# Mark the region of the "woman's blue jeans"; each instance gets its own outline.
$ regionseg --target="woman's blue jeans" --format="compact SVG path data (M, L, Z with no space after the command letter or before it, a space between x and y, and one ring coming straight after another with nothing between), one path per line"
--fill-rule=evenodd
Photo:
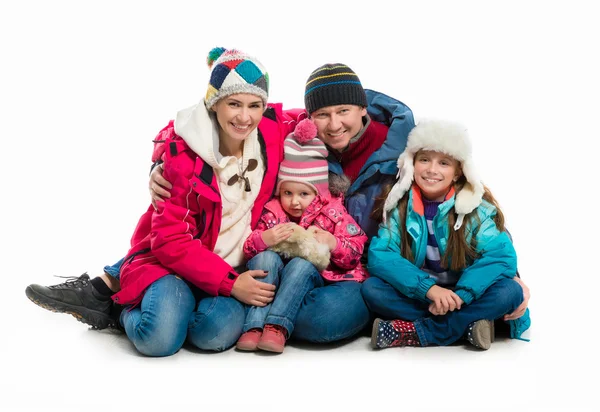
M132 309L127 307L121 312L120 321L128 337L140 353L149 356L168 356L174 354L182 347L187 335L188 326L195 304L195 299L188 285L180 278L173 275L167 275L157 280L148 287L140 304Z
M448 345L460 339L465 333L470 323L483 319L495 320L515 310L523 301L523 291L520 285L512 279L501 279L488 288L482 296L468 305L464 305L459 309L442 316L433 316L428 309L429 304L424 302L408 298L386 282L376 277L372 277L363 282L362 293L365 301L370 310L376 314L386 319L400 319L414 322L417 333L422 346L437 345L443 346Z
M126 307L121 313L120 321L128 337L139 352L148 356L168 356L177 352L186 341L199 349L210 351L223 351L233 346L241 335L245 317L245 306L232 297L211 296L201 291L174 275L168 275L154 282L146 291L140 305L132 309Z
M273 303L262 308L249 307L243 331L256 327L260 328L266 324L280 325L286 329L290 337L315 342L331 342L350 337L356 334L366 326L369 320L369 313L360 293L360 283L348 281L327 284L313 265L304 259L294 258L285 265L279 255L271 251L266 251L257 255L248 262L248 268L268 271L268 282L279 285Z

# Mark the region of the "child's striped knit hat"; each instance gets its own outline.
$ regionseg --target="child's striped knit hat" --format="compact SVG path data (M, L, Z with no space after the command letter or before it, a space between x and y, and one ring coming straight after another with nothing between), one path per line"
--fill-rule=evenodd
M278 182L275 195L279 195L280 186L284 181L298 182L306 184L313 188L320 195L329 196L328 165L327 158L328 152L323 142L317 136L317 128L311 119L304 119L298 123L294 131L287 136L284 142L284 159L280 166L278 177Z
M239 51L234 49L230 50L220 47L215 47L209 53L207 59L207 64L211 70L208 88L205 98L205 103L207 108L211 108L218 100L230 95L240 93L248 93L259 96L263 101L266 109L268 94L269 79L268 74L263 66L258 60Z
M312 72L307 81L305 91L305 107L309 114L323 107L346 104L356 105L363 107L367 107L367 101L365 92L359 79L355 72L346 65L339 63L334 64L326 64L318 68Z

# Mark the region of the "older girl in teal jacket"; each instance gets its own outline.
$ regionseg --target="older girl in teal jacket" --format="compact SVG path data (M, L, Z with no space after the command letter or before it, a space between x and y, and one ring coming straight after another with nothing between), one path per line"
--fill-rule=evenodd
M362 286L363 297L371 311L388 320L375 319L371 342L373 347L447 345L465 336L476 347L488 349L494 339L494 320L514 311L523 301L523 289L515 280L517 263L515 251L508 235L504 230L504 218L493 196L481 183L472 164L470 142L464 127L458 124L437 120L421 121L409 134L407 148L398 159L399 179L387 195L381 209L384 221L369 248L368 269L371 276ZM510 322L512 337L518 338L529 326L529 314L527 310L522 317Z

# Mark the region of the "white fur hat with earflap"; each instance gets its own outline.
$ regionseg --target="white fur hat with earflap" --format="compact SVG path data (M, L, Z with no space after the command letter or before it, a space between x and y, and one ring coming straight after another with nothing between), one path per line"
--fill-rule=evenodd
M458 230L462 225L464 216L470 213L480 205L484 191L484 187L475 169L472 158L472 150L471 143L466 127L458 123L442 120L427 119L419 122L408 135L407 147L398 159L398 179L386 199L384 206L383 217L385 222L388 213L396 207L399 201L411 188L414 177L414 157L419 150L424 150L440 152L450 156L460 162L463 175L465 176L466 182L463 188L456 194L455 205L455 212L459 215L453 230Z

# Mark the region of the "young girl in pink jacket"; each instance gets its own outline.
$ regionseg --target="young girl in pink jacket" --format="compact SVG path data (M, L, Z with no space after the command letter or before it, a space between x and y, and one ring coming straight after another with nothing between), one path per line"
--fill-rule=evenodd
M280 167L275 197L266 204L256 229L248 237L244 245L244 254L249 261L247 267L268 271L268 276L261 280L278 286L274 302L263 307L251 306L248 311L242 335L235 346L240 350L251 351L259 349L279 353L283 352L285 343L292 333L300 305L308 292L332 282L347 281L362 282L369 276L360 262L367 236L345 209L342 196L332 196L329 189L327 150L322 141L317 138L317 128L311 120L307 119L300 122L293 133L288 136L284 143L284 160ZM326 245L330 253L330 263L322 272L312 263L301 257L287 259L268 249L288 239L292 233L294 223L309 231L320 244Z

